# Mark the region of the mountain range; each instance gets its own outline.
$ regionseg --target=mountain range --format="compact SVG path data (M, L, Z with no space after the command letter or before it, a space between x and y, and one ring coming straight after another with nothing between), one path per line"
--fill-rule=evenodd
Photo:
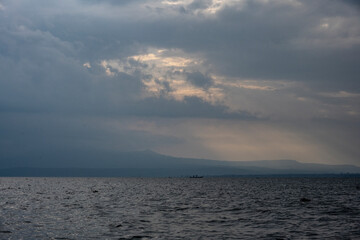
M84 159L80 159L76 161L64 161L59 165L46 165L43 160L41 163L32 162L32 165L20 165L6 166L0 169L0 176L64 176L95 177L183 177L196 175L207 176L238 176L261 175L287 175L320 174L360 174L360 167L352 165L334 165L311 163L303 163L293 160L269 160L247 161L226 161L203 159L174 157L161 154L148 150L143 151L127 152L122 152L109 156L98 156L90 160Z

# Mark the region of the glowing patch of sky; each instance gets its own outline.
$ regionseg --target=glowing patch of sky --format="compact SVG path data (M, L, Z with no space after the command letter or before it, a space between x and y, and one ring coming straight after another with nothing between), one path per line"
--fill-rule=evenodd
M221 89L216 87L211 87L206 90L202 88L194 86L187 81L184 73L193 71L195 70L204 69L201 59L194 56L190 56L177 49L149 49L147 53L138 55L131 56L124 60L115 59L102 61L101 65L105 70L106 75L112 77L118 72L124 72L132 75L135 71L139 71L147 77L143 79L143 83L146 87L147 93L153 95L158 96L165 93L165 83L169 86L171 90L167 92L167 96L175 99L179 101L183 100L186 96L195 96L211 103L215 103L223 98L223 94Z

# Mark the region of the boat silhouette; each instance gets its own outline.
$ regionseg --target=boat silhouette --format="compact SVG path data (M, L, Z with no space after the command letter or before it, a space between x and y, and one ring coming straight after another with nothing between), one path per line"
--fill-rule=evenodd
M188 178L203 178L203 176L195 175L193 175Z

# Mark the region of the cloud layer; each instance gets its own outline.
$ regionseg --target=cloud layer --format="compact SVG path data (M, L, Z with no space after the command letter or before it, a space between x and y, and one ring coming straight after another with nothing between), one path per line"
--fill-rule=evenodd
M46 161L59 163L59 152L69 157L73 151L84 158L88 149L112 152L150 148L164 153L182 156L217 158L236 160L287 158L311 162L348 163L358 164L360 137L353 133L359 132L360 108L360 67L360 10L356 1L244 0L216 0L122 1L102 0L85 1L1 0L0 8L0 158L10 162L24 161L31 165L31 161L46 152Z

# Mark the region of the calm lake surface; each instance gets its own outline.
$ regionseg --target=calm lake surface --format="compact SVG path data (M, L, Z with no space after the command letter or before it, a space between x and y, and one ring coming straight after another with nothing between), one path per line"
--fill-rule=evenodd
M247 178L203 178L199 179L177 178L163 178L159 179L145 178L0 178L0 239L360 239L360 178L302 178L251 177ZM300 201L304 197L311 201Z

